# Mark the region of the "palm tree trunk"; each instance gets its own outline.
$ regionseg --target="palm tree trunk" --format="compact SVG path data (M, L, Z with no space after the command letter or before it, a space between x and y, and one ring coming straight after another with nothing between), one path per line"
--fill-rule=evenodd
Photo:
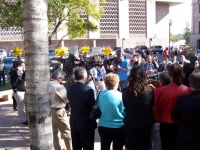
M26 92L25 96L27 116L29 123L30 145L30 150L53 150L52 125L51 115L50 100L50 95L49 80L50 78L48 60L48 31L47 8L47 0L23 0L23 16L24 38L25 65L26 67Z

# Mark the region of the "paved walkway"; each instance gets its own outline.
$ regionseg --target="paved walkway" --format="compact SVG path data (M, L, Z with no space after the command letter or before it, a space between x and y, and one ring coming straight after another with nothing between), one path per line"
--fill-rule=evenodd
M11 97L12 91L8 91L4 92L0 92L0 98L4 95L9 94L9 99L8 101L0 102L0 150L5 150L6 147L7 149L8 150L30 150L29 145L29 135L28 126L26 126L20 123L17 116L17 112L13 110L12 103L12 99ZM100 142L98 133L96 130L95 145L95 150L100 150ZM65 146L63 142L62 141L63 150L65 150Z

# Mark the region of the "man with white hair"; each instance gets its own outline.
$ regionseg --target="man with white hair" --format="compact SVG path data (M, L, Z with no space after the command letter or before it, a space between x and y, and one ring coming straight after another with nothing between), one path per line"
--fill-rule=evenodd
M55 150L61 150L60 141L58 134L59 130L64 140L67 150L72 150L71 129L70 131L70 129L69 120L66 113L65 108L66 103L68 103L69 102L67 98L67 93L65 88L61 83L63 80L65 76L65 74L63 71L59 70L53 72L52 79L52 81L50 81L51 91L51 105L52 119L53 137L53 142Z

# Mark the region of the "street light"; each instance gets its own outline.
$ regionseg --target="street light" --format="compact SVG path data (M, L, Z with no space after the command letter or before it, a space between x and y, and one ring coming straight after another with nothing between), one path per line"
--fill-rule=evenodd
M124 51L124 42L125 38L122 38L122 48Z

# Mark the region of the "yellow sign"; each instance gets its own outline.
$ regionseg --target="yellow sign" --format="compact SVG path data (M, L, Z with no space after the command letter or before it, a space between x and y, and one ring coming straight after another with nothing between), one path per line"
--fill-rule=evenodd
M103 48L103 53L106 55L112 54L112 49L108 47L109 48Z
M60 48L55 50L56 56L63 56L68 53L68 47L60 47Z
M84 46L80 48L82 49L81 50L82 54L87 53L91 52L90 51L90 47L88 46Z
M22 48L20 47L16 47L12 50L14 50L13 53L15 56L21 56L22 54Z

